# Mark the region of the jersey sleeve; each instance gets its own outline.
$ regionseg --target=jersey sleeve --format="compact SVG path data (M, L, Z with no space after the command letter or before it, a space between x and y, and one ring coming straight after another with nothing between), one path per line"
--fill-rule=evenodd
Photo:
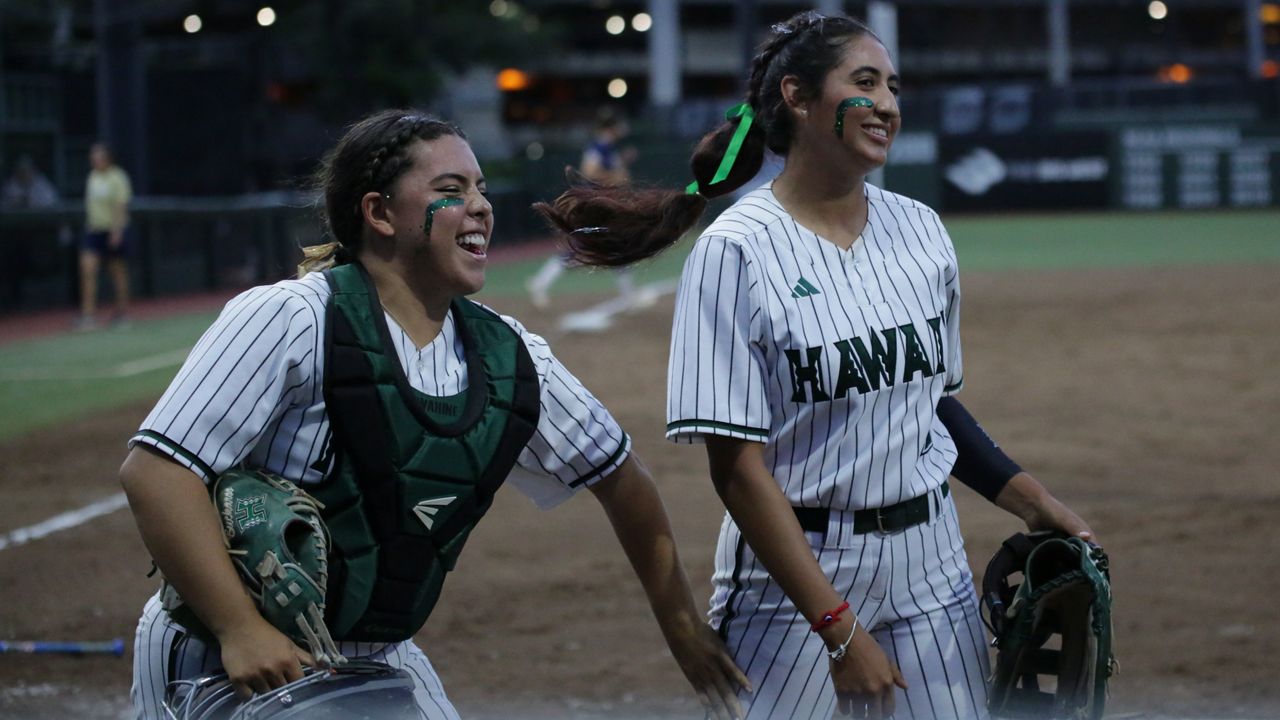
M685 264L678 293L673 326L668 377L667 438L676 442L695 442L710 434L764 442L768 437L771 418L766 392L767 375L762 338L762 310L753 271L743 247L727 239L710 236L700 238Z
M312 372L317 330L321 322L314 307L292 292L273 285L249 290L231 301L195 346L170 385L128 445L148 445L211 483L219 474L244 460L295 399L310 398L313 388Z
M947 365L943 395L950 396L959 392L963 385L963 362L960 338L960 301L961 297L957 259L951 238L939 220L938 227L949 253L950 263L946 270L948 274L944 279L945 305L946 309L944 318L945 332L944 340Z
M630 438L603 405L554 355L544 339L528 331L511 318L504 317L517 331L524 342L534 363L540 385L540 411L537 429L519 457L508 480L542 509L548 509L566 500L583 487L587 487L612 473L627 459L631 448Z

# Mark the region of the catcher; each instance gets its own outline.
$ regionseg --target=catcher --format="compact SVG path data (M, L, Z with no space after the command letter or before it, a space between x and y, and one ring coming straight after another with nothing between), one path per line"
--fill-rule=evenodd
M739 715L735 693L747 682L696 610L655 483L612 416L553 355L545 342L515 321L464 298L482 288L493 217L483 175L460 128L408 110L377 112L352 126L323 162L319 176L332 243L308 250L299 278L249 290L227 303L133 438L120 475L143 540L171 589L150 599L143 612L136 635L132 698L139 718L161 718L166 687L173 681L203 677L224 669L241 698L300 679L304 666L350 658L380 662L409 671L420 711L433 720L458 717L430 663L411 638L424 625L465 542L506 479L545 509L588 487L602 505L648 597L671 652L708 709L716 718ZM242 481L241 468L294 482L316 500L312 506L287 486L261 482L279 493L223 494ZM266 528L280 526L234 550L262 556L229 555L226 543L247 528ZM330 536L327 553L315 552L322 525L310 521L317 512ZM484 611L499 614L512 599L492 598ZM218 482L217 510L206 488Z

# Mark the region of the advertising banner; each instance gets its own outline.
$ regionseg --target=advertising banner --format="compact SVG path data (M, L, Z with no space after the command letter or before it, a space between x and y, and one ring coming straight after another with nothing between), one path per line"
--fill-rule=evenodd
M940 138L940 165L943 207L948 211L1050 210L1106 207L1110 200L1110 134L1103 132L1072 132L1066 133L1038 132L1019 135L974 135Z

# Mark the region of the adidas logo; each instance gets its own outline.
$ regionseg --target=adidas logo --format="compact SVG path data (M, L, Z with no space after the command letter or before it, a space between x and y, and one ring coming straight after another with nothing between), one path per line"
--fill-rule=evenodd
M458 496L448 496L444 497L432 498L420 501L413 508L413 512L429 531L433 528L434 517L442 508L446 507L456 500Z
M802 276L793 287L791 297L794 298L802 298L814 295L821 294L821 291L815 286L804 278Z

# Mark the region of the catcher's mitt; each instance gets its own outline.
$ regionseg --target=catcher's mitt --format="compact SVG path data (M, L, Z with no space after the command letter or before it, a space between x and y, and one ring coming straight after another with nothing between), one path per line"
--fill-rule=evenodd
M988 704L993 716L1016 718L1099 720L1104 712L1107 682L1116 667L1112 650L1111 597L1108 558L1100 547L1055 531L1014 535L1005 541L988 566L983 581L983 601L997 651ZM1040 686L1042 676L1054 677L1052 690ZM1009 582L1014 574L1021 574L1021 584Z
M422 716L414 697L414 682L407 671L376 662L355 660L327 671L309 669L303 678L243 702L238 699L225 673L197 679L171 682L167 690L165 703L166 717L176 720L421 720Z
M213 487L213 500L221 518L224 539L233 564L264 618L273 626L309 651L322 668L344 661L323 622L327 582L329 537L319 512L320 503L290 481L265 472L230 470L220 475ZM208 640L209 633L167 582L162 593L163 606L175 621Z

